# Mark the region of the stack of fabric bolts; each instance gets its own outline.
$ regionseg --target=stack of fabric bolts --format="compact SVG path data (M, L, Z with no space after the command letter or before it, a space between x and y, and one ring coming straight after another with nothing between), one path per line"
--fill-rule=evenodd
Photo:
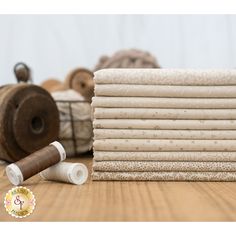
M94 151L93 180L153 180L196 181L236 181L236 70L202 70L148 69L108 69L95 72L95 96L92 103L94 111Z

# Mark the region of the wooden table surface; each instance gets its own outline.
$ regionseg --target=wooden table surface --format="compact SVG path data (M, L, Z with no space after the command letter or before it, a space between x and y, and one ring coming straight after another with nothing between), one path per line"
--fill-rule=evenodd
M36 198L36 207L32 215L24 219L16 219L12 217L5 211L3 203L6 192L13 187L4 174L5 165L3 163L0 167L0 192L1 196L0 211L0 221L236 221L236 183L230 182L210 182L128 182L112 181L108 182L102 181L92 181L91 178L82 186L52 182L41 180L39 176L35 176L25 182L23 186L29 188L34 194ZM70 162L81 162L87 165L91 174L91 169L92 161L91 157L82 157L84 158L69 159Z

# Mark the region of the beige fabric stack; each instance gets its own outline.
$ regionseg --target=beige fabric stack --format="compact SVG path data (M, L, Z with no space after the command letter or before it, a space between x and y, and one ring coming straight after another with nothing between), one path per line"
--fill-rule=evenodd
M95 72L95 96L92 103L94 111L94 120L93 124L94 130L94 149L93 180L145 180L188 181L236 181L236 70L194 70L164 69L107 69Z

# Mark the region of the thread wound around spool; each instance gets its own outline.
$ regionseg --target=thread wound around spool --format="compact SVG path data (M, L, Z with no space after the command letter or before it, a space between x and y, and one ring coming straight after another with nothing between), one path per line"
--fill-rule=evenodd
M31 153L47 145L58 137L59 129L59 114L55 102L48 92L40 87L34 85L22 84L12 85L4 86L0 91L0 104L1 108L0 121L0 158L9 162L17 161Z
M64 182L80 185L85 183L88 177L88 170L86 166L84 164L80 163L61 162L57 164L41 172L40 171L40 175L44 180Z
M22 173L18 166L14 164L12 164L6 167L6 173L9 180L13 185L20 185L24 180Z
M68 171L68 176L70 180L70 182L76 184L76 185L80 185L86 182L86 181L88 177L88 170L86 166L84 164L80 163L75 163L75 164L71 166L71 167Z
M56 141L53 142L49 145L52 145L57 148L58 151L60 155L60 160L63 161L66 159L66 152L64 148L61 143L60 143Z

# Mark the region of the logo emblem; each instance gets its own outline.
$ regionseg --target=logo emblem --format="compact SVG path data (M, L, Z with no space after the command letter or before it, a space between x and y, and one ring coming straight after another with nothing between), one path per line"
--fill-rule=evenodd
M8 191L8 192L5 197L4 204L7 212L12 216L18 218L22 218L30 215L33 211L35 207L35 198L32 192L28 189L24 187L20 186L21 187L15 187Z

